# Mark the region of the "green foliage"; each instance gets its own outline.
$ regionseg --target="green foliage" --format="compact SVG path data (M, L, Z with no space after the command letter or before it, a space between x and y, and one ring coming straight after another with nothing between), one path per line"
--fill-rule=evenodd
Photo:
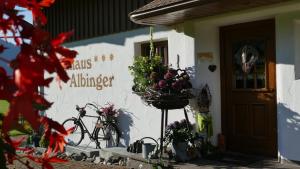
M12 136L27 135L29 135L33 133L33 130L30 124L28 123L30 122L24 121L24 123L18 126L16 126L16 129L12 129L14 130L9 131L9 135Z
M191 131L190 130L192 127L192 125L188 122L185 120L181 120L180 122L176 121L175 122L168 125L166 129L166 132L164 140L166 144L172 143L187 142L191 141L193 139L193 135Z
M144 92L147 87L151 86L154 82L150 77L151 74L155 72L159 76L163 76L163 72L165 72L167 68L162 62L162 60L160 56L155 56L152 58L145 56L137 56L136 58L135 56L134 62L132 66L129 66L129 69L134 77L134 82L133 91L138 92Z
M40 147L47 148L49 144L49 140L46 139L45 135L43 135L40 140L39 145Z
M9 105L9 103L5 100L0 100L0 114L2 114L8 111Z
M9 131L9 136L15 137L14 136L26 135L26 133L24 133L18 130L13 130Z

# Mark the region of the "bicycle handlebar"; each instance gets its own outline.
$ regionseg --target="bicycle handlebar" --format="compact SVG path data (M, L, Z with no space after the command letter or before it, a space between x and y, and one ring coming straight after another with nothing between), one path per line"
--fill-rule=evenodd
M81 118L82 117L86 115L86 110L85 110L87 106L91 106L96 109L96 112L100 115L101 115L101 111L99 109L95 104L91 103L86 103L84 107L80 107L77 105L76 104L76 109L80 114Z

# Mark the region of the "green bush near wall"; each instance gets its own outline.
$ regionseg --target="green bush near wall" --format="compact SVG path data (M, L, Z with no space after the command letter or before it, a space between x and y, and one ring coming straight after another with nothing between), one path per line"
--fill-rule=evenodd
M6 113L8 111L9 107L9 102L8 102L5 100L0 100L0 115L4 115L4 113ZM9 130L9 135L12 136L16 136L29 134L27 132L23 132L18 130L11 130L10 132ZM29 127L30 129L30 124L29 126L27 125L26 124L25 130L29 132L30 131Z
M2 114L8 111L9 105L9 103L5 100L0 100L0 114Z

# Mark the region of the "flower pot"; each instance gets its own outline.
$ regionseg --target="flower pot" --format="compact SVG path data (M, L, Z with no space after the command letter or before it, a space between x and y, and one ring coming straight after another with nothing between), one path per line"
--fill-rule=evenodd
M186 142L180 142L176 143L172 142L171 147L172 153L174 154L175 158L176 161L180 162L184 162L188 160L189 160L189 158L187 154L188 143Z
M154 151L154 150L156 146L155 144L149 143L143 143L142 146L142 156L144 159L148 159L149 158L149 154L153 151Z

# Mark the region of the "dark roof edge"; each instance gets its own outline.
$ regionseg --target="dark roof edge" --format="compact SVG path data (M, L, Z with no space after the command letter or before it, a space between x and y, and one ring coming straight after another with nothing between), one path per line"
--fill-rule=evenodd
M172 12L189 8L202 5L207 4L218 1L219 0L188 0L190 1L186 1L180 2L165 6L154 8L139 12L134 11L130 13L129 14L130 20L134 22L135 23L145 25L149 25L151 24L144 23L140 20L147 18L156 16L169 13Z

